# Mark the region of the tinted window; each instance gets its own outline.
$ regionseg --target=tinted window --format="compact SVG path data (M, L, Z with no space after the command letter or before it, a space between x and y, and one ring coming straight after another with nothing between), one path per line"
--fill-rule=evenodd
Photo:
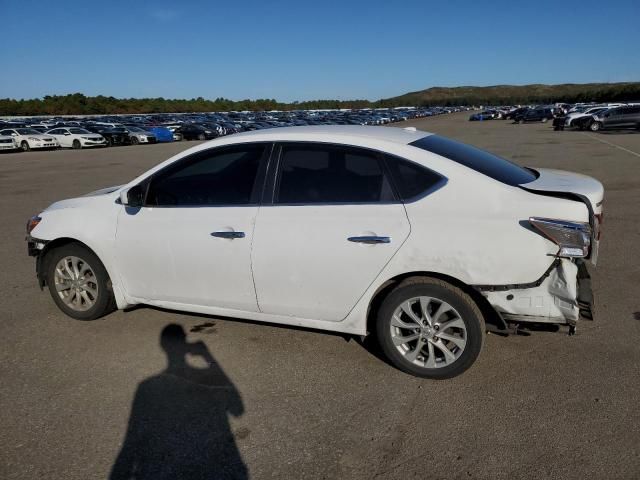
M469 145L432 134L422 138L412 143L411 145L434 153L449 159L506 184L514 186L531 182L537 178L534 173L507 160Z
M276 203L285 204L352 203L370 203L395 200L391 186L384 174L377 153L354 148L324 145L286 144L282 148L279 187Z
M201 206L250 204L254 185L259 165L265 146L261 144L212 150L199 153L164 170L152 179L147 196L147 204L161 206Z
M443 185L445 180L442 176L416 163L395 157L387 156L386 161L388 167L391 173L394 184L398 193L403 201L409 201L423 196L437 185Z

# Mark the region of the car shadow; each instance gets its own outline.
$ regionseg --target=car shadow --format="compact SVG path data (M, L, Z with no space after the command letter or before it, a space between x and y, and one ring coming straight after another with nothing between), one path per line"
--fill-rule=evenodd
M163 330L160 337L160 345L166 354L168 363L166 369L144 380L138 385L133 402L126 435L121 449L113 465L109 478L113 480L132 479L140 480L155 479L248 479L248 470L240 455L229 421L229 414L237 417L245 413L241 395L202 341L187 343L184 328L176 324L169 324ZM206 363L206 368L197 368L187 364L187 355L198 357Z

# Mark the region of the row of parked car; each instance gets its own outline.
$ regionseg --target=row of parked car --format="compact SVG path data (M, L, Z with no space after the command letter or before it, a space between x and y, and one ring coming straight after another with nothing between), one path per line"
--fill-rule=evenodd
M543 122L551 121L555 130L563 130L567 128L596 131L607 129L623 129L634 128L640 131L640 103L611 103L609 104L581 104L571 105L565 104L530 106L488 108L472 114L469 119L470 121L501 120L512 120L516 123Z
M416 108L409 107L402 109L374 109L327 111L247 112L136 115L128 116L103 116L88 118L35 118L5 121L0 121L0 150L17 150L28 151L34 149L81 148L147 144L188 140L207 140L238 132L286 126L317 125L380 125L412 119L467 110L471 107L450 107Z

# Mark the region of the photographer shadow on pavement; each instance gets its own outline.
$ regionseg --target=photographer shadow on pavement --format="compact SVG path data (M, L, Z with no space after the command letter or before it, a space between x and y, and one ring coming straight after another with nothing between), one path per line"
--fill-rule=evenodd
M114 464L109 478L113 480L210 479L248 479L248 472L239 452L229 422L228 415L239 416L245 412L240 394L202 342L187 343L184 329L180 325L170 324L163 329L159 343L167 355L168 363L166 370L141 382L136 391L125 439L121 450ZM186 358L188 354L203 359L208 368L196 368L189 365Z

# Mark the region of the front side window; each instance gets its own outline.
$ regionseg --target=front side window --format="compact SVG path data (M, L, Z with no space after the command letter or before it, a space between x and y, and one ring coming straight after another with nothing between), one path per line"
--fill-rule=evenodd
M316 144L284 144L281 151L279 186L275 200L275 204L316 204L339 203L372 203L394 201L395 197L391 185L386 176L377 153L366 150L350 147Z
M259 167L265 148L264 143L224 148L220 148L198 153L167 168L154 176L149 185L146 204L152 206L201 206L246 205L252 203L252 194Z
M471 169L508 185L515 186L528 183L536 180L537 176L531 171L502 158L485 151L463 143L435 135L428 135L410 144L416 147L436 154L463 165Z

